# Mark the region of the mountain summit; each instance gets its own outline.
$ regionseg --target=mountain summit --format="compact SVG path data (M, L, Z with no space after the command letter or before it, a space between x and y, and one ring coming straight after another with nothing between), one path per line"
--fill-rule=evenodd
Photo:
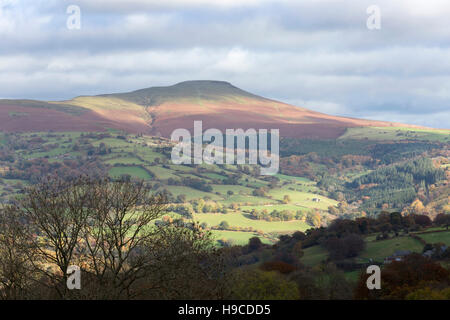
M220 101L229 97L242 97L265 100L263 98L240 89L227 82L210 80L197 80L195 81L186 81L171 86L163 87L152 87L131 92L114 94L100 95L104 97L114 97L135 103L145 106L152 106L159 105L165 102L173 101L183 99L202 99L210 101Z
M136 133L144 133L169 137L173 129L182 128L193 130L193 121L202 120L204 129L215 128L222 130L242 128L267 129L280 129L281 136L303 138L325 138L330 139L339 137L350 127L364 127L407 126L388 122L365 120L328 115L261 97L240 89L227 82L204 80L202 81L188 81L165 87L152 87L125 93L106 94L95 96L82 96L66 101L4 100L0 100L0 126L2 131L100 131L110 128Z

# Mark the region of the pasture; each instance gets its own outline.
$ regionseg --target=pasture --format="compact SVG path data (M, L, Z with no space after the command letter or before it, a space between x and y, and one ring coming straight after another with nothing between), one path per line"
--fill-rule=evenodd
M240 212L232 212L234 213L222 214L221 213L217 214L210 213L204 214L195 214L193 218L201 223L206 222L210 226L217 226L223 221L227 221L230 226L246 228L251 227L256 230L260 230L265 233L278 232L285 232L287 233L297 231L304 231L310 228L310 226L304 222L296 220L290 221L276 221L271 222L263 220L254 220L248 217L247 215Z
M360 258L365 259L372 259L377 262L383 262L385 258L394 254L398 250L408 250L412 252L422 252L423 246L419 241L411 237L407 236L401 236L390 239L385 240L373 241L366 242L366 248L359 256Z
M134 178L148 180L152 178L152 177L147 171L140 167L134 166L115 166L109 170L109 175L114 178L119 178L123 175L129 175Z
M450 246L450 231L446 231L442 232L422 233L417 234L420 238L424 240L428 243L443 243L449 246Z

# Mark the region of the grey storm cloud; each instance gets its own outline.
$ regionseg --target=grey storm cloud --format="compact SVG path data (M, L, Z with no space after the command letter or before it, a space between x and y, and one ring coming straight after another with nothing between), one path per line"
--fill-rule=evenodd
M64 99L83 94L96 94L132 90L149 86L168 85L190 79L208 79L225 80L254 93L323 112L340 115L405 122L449 129L450 103L450 29L447 24L450 10L446 0L401 0L353 1L321 0L167 0L161 1L145 0L0 0L0 98ZM373 4L378 5L381 11L381 30L368 30L366 26L367 14L366 9ZM81 11L81 30L69 30L65 25L69 15L66 11L69 5L78 5Z

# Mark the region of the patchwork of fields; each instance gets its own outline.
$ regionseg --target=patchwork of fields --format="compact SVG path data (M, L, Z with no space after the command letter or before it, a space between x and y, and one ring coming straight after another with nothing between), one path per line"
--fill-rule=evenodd
M111 129L104 133L67 132L0 134L0 144L7 144L14 149L13 162L5 158L0 169L4 177L0 181L0 199L5 200L9 196L18 194L31 181L47 171L57 171L59 167L70 167L66 170L81 170L92 165L94 172L106 174L113 178L142 179L152 184L154 190L167 192L172 203L188 207L199 201L212 202L212 207L195 211L193 215L178 216L186 221L193 219L208 226L218 238L241 244L257 234L267 242L275 242L280 234L306 230L333 219L330 209L340 207L336 195L332 195L327 189L308 178L278 174L272 177L262 176L258 174L254 167L247 165L201 165L197 166L183 165L173 165L170 160L170 152L171 142L164 138L142 135L131 135ZM390 127L374 128L350 128L340 139L344 144L335 146L336 151L349 146L343 142L356 137L361 137L376 141L385 139L400 140L409 138L440 141L448 140L448 136L437 130L413 129ZM365 252L361 257L376 259L388 254L376 248L377 244L370 242ZM372 172L359 166L356 170L348 170L339 174L348 181ZM319 173L326 166L309 161L308 166ZM414 247L412 243L396 243L388 246L394 249L406 247ZM34 169L16 167L24 161L28 161ZM425 234L425 241L432 240L433 234ZM219 226L224 221L228 226L226 230ZM309 144L302 148L316 147L316 143ZM224 212L218 213L218 207L225 208ZM309 259L314 261L316 254Z
M165 139L148 136L135 136L125 135L118 131L111 130L106 134L93 134L81 132L49 133L31 133L21 134L20 137L27 146L16 150L16 155L20 159L50 163L54 166L79 161L82 154L102 167L113 178L143 179L153 184L156 190L169 192L172 200L181 203L176 199L182 199L188 204L199 200L212 201L229 209L229 213L224 214L215 212L195 213L193 219L208 225L217 239L222 239L236 243L243 243L257 234L266 242L271 243L277 240L277 236L284 233L291 233L298 230L305 231L313 226L304 220L282 221L276 218L271 221L254 219L248 214L253 210L304 212L315 210L325 215L328 207L337 205L337 201L330 199L317 187L315 182L305 178L279 174L275 176L275 184L269 178L253 174L252 167L248 166L212 165L191 166L170 164L169 155L160 148L171 144ZM0 193L4 197L17 192L28 183L28 179L3 179L0 185ZM218 225L225 220L229 226L229 230L219 230ZM185 184L186 179L198 182L199 186ZM262 187L265 191L265 196L254 192ZM2 134L0 142L6 141ZM251 228L254 231L242 230L247 228ZM285 197L289 198L288 202L284 201ZM189 220L186 216L181 218Z

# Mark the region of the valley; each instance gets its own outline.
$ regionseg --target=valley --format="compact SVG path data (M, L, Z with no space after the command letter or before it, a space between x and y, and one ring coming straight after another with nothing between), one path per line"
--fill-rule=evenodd
M228 266L238 272L263 270L261 277L270 277L277 285L299 283L298 288L312 291L298 292L303 298L325 299L367 297L357 287L365 281L364 268L374 263L390 271L392 260L402 261L406 253L418 264L426 253L436 262L435 268L447 268L448 261L450 200L450 131L391 123L330 116L256 96L224 82L210 81L191 81L168 87L154 87L128 93L78 97L68 101L54 102L15 100L0 100L0 202L4 207L13 206L26 198L36 185L61 179L70 182L85 177L92 179L106 179L112 183L130 183L135 187L142 184L154 194L163 195L166 201L163 213L149 224L164 233L168 230L198 232L203 245L212 247L226 257ZM174 163L171 152L178 142L168 139L173 129L186 129L195 136L193 121L202 121L203 129L279 129L279 171L272 175L263 175L259 164L212 164ZM333 281L343 287L338 296L334 296ZM287 291L296 296L294 286ZM178 240L170 245L178 246Z
M161 137L128 133L111 129L104 132L59 132L5 133L1 134L0 165L1 169L0 194L2 202L6 203L23 192L24 188L37 182L46 175L71 176L86 174L96 176L107 175L114 179L144 180L157 192L165 192L170 199L169 211L162 221L184 221L195 220L215 235L218 245L225 246L247 243L250 238L258 236L266 243L275 243L280 235L327 225L336 218L354 218L377 215L381 211L407 211L415 198L420 198L424 204L422 211L433 217L438 213L448 209L448 189L444 171L449 168L445 162L441 165L439 177L422 185L413 181L411 185L398 185L370 186L363 180L386 167L392 167L417 157L417 151L430 153L430 157L436 158L446 156L442 145L448 137L439 131L423 136L424 130L409 130L404 137L395 141L406 148L390 159L377 158L376 148L389 148L392 142L380 141L379 137L361 142L352 139L354 128L336 140L299 141L290 139L281 141L281 173L273 176L259 176L256 165L173 165L170 160L170 152L173 142ZM373 195L391 193L392 203L384 195L381 201L375 201ZM432 184L432 189L443 191L438 197L428 198ZM399 197L392 197L392 187ZM415 140L409 140L412 134ZM413 154L409 149L412 144Z

